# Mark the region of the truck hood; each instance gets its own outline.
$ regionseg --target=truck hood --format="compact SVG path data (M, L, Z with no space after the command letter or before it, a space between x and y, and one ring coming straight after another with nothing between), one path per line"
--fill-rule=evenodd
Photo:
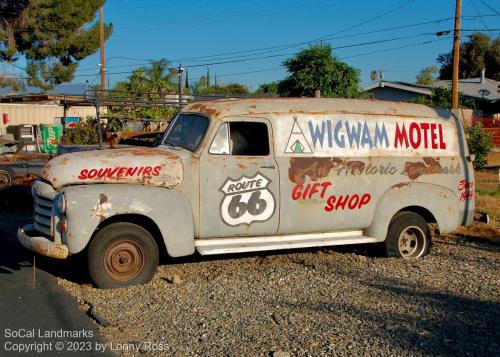
M178 155L158 148L127 148L125 149L101 150L89 151L65 154L50 160L41 171L41 177L51 183L53 187L57 189L64 186L74 184L114 183L141 184L171 188L175 188L181 185L183 176L183 161Z

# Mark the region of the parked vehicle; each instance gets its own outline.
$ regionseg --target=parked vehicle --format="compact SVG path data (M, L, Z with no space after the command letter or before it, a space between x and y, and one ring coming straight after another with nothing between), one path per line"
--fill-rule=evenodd
M38 177L42 168L50 158L50 154L44 154L39 152L34 145L22 144L20 142L11 140L0 139L0 188L16 184L29 185Z
M442 233L472 223L474 210L474 174L463 129L458 118L447 111L439 112L423 105L344 99L250 99L201 102L187 105L169 126L159 146L152 148L133 148L75 153L60 156L50 161L42 171L42 179L32 186L36 203L34 224L19 229L18 239L26 248L59 259L85 251L90 274L97 286L110 288L147 282L155 272L161 250L171 257L189 256L196 251L203 255L365 243L382 243L388 256L416 259L428 253L431 246L429 223L435 223Z

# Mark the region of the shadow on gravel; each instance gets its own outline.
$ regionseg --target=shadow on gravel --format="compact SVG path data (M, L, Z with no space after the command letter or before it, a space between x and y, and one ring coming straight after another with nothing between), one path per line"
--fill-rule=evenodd
M263 258L275 256L286 256L298 254L316 254L319 252L327 253L330 249L336 253L355 254L367 257L383 257L382 252L378 246L374 244L358 244L354 245L337 246L327 247L302 248L285 250L266 251L243 253L212 255L203 256L196 253L194 255L185 257L173 258L167 256L162 258L160 261L160 265L174 265L188 263L215 261L234 260L232 259L259 257Z
M493 301L478 300L443 291L434 291L424 285L408 284L395 279L389 279L379 276L375 277L371 275L366 281L356 279L358 284L363 284L371 290L378 290L377 296L383 296L377 309L357 306L349 303L331 301L319 302L286 302L285 306L292 309L311 310L328 314L346 314L355 321L364 321L358 327L363 338L370 339L374 337L382 338L384 342L398 350L425 355L447 355L500 356L500 330L498 326L500 319L500 303ZM387 312L395 304L403 304L406 312Z
M0 212L31 212L33 209L33 200L31 194L31 188L27 186L14 185L9 187L0 188Z

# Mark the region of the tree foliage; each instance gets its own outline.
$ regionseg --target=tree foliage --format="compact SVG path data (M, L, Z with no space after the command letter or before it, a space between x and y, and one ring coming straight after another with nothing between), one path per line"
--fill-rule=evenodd
M149 66L144 66L134 69L125 81L121 81L116 84L114 90L118 91L127 92L132 96L137 96L141 97L147 94L155 94L159 97L162 97L167 94L176 93L178 85L177 69L171 67L170 61L164 59L156 61L152 61Z
M79 61L92 54L99 48L99 24L96 23L88 27L84 26L94 20L97 11L103 4L105 0L81 0L77 1L57 0L32 0L23 2L23 7L13 16L4 18L3 24L0 28L0 60L14 62L23 57L27 60L28 85L33 85L45 90L49 89L54 85L73 80ZM109 38L112 32L112 26L108 24L105 28L105 39Z
M472 78L479 77L483 68L485 68L487 77L496 80L500 80L500 38L492 39L487 35L479 32L473 32L468 41L461 43L460 48L459 78ZM439 75L440 79L451 79L453 71L453 52L438 55L437 61L441 66Z
M482 125L477 124L470 127L466 127L465 130L468 136L468 145L471 152L475 155L474 168L476 169L480 169L484 168L487 163L487 156L494 146L492 139L492 134L488 132L483 129Z
M432 94L429 96L422 96L415 100L416 103L423 104L436 108L451 109L452 107L452 91L448 88L437 87L432 89ZM476 109L476 102L472 99L464 97L462 93L459 93L459 107L461 108Z
M429 85L435 82L436 78L433 76L438 72L438 68L435 66L430 66L422 69L419 73L416 78L416 83L418 84L425 85Z
M277 81L273 82L261 84L255 92L256 95L271 96L277 96L278 94L278 89L279 83L280 82Z
M249 88L245 85L238 83L230 83L224 84L218 83L214 85L209 85L208 77L203 76L191 86L191 90L194 95L204 96L205 95L246 95L250 94Z
M359 70L355 69L340 61L336 57L331 54L332 49L330 45L326 44L320 45L313 45L308 48L303 50L283 63L290 75L279 83L278 90L280 95L285 96L314 96L316 90L321 90L322 97L356 97L358 94L358 89L360 81L360 74Z
M165 59L156 61L152 61L148 66L144 66L134 69L125 81L117 82L110 95L120 97L123 99L129 98L133 100L140 100L151 105L141 106L130 106L126 107L118 106L109 106L111 116L133 119L153 119L170 121L177 114L178 110L178 106L172 106L158 105L158 102L162 102L167 94L177 94L178 88L178 69L172 68L169 61Z

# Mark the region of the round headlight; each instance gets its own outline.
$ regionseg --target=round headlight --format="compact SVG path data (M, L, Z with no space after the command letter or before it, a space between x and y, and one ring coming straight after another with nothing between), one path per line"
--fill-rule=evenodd
M60 194L57 199L57 207L58 211L60 214L64 214L66 210L66 200L64 194Z

